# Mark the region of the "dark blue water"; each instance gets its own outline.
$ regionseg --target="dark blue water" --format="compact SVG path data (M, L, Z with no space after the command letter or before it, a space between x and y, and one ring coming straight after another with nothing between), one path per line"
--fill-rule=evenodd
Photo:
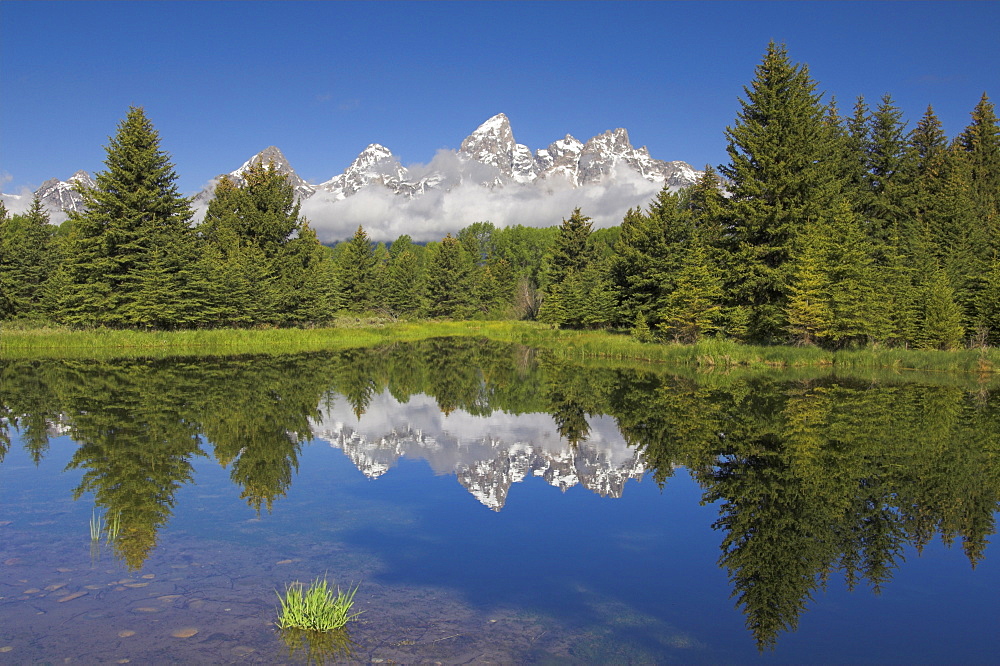
M366 612L352 630L360 660L387 654L409 661L456 658L538 660L818 663L990 663L996 656L998 567L989 556L973 570L960 549L933 541L919 557L912 549L880 597L865 589L848 592L835 576L826 591L808 604L797 631L782 636L776 651L759 654L732 599L726 573L718 567L719 533L711 528L718 507L700 504L701 490L686 473L677 474L662 491L649 479L629 482L620 498L604 498L578 485L563 492L535 476L512 486L505 507L497 513L482 505L449 475L436 475L424 460L406 458L379 479L367 480L343 453L319 441L304 447L294 484L272 513L257 518L216 461L198 459L194 482L179 491L174 515L142 572L129 573L104 549L100 562L90 562L88 528L91 502L70 499L80 474L63 471L75 444L60 437L37 469L15 440L0 472L1 558L23 560L3 567L0 642L13 649L0 656L11 663L122 658L228 661L284 659L284 646L267 624L273 621L274 591L289 581L327 574L345 584L360 583L359 607ZM142 587L115 592L108 583L150 574L171 583L152 594ZM95 581L102 588L61 604L58 599ZM462 632L463 649L428 642ZM171 631L191 626L200 632L190 638L172 638ZM68 586L49 593L42 588L62 582ZM181 598L162 603L155 598L179 593ZM117 638L120 630L135 630L135 637ZM526 630L542 634L532 644ZM156 614L134 610L153 606Z
M147 531L141 501L115 489L145 487L132 478L96 474L97 484L80 491L81 483L102 469L100 456L80 468L71 466L87 433L53 434L40 458L26 446L25 428L8 427L10 442L0 470L0 661L7 663L256 663L303 662L305 650L291 651L275 628L277 589L324 576L343 586L358 585L359 620L349 626L349 651L333 652L332 661L426 663L989 663L997 661L1000 575L992 543L972 557L963 548L968 526L958 527L950 547L941 539L977 491L989 491L998 474L979 463L982 479L951 496L953 461L944 444L968 440L985 451L996 444L991 403L963 388L870 386L840 395L838 388L780 384L785 423L802 424L800 407L820 405L828 416L844 406L849 420L874 421L856 401L916 400L915 419L950 406L949 427L929 436L942 450L908 442L884 464L873 447L865 465L900 472L900 482L879 496L919 503L913 514L941 514L939 530L921 538L904 537L877 594L864 579L849 591L841 559L806 577L818 584L799 601L802 610L759 651L763 632L747 624L754 612L734 598L733 567L720 564L727 503L747 507L769 482L764 474L748 485L726 485L717 468L654 467L655 448L637 451L619 429L635 415L586 412L586 439L573 444L563 436L566 422L543 411L510 411L466 404L442 414L434 396L373 391L359 417L355 399L330 391L310 411L310 434L281 432L268 446L289 442L290 482L266 481L277 463L236 471L263 431L229 419L229 428L242 431L247 447L233 459L205 435L196 435L192 453L176 455L191 466L190 475L166 475L165 519ZM781 456L793 456L787 494L839 498L821 488L857 460L842 420L827 421L816 450L796 448L795 429L786 428ZM105 538L92 545L89 533L90 516L116 510L131 516L119 543L134 544L127 557ZM151 454L178 445L150 436L148 476L155 479L173 458ZM730 387L695 399L725 406L745 392ZM799 548L793 528L767 550L777 555ZM124 424L107 435L109 461L127 429ZM790 582L778 573L764 591L779 597ZM932 431L927 422L900 421L888 429ZM66 412L49 426L99 413L91 398L88 414ZM774 539L766 524L752 523L751 539ZM759 452L741 464L767 471ZM865 486L876 485L881 475L862 471ZM721 489L726 500L706 501L708 491ZM730 441L746 425L729 425ZM645 404L664 398L660 385ZM755 433L775 431L768 419ZM252 499L270 493L271 506ZM824 454L840 467L820 464Z

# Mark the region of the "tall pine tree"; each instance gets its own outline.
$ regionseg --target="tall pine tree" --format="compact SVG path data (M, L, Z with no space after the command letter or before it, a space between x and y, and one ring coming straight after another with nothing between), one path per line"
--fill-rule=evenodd
M106 147L106 170L96 175L96 187L82 189L84 212L71 214L73 232L64 265L64 291L59 299L59 317L65 322L76 325L139 326L170 328L197 324L201 316L201 294L192 292L201 282L194 273L198 264L195 240L189 225L191 214L188 200L179 194L174 170L167 154L161 150L159 136L142 108L131 107Z
M720 169L729 182L728 219L731 228L730 253L736 268L729 279L732 305L750 307L750 335L759 339L779 338L785 330L785 307L788 299L797 237L809 222L828 214L841 189L834 132L826 119L826 111L806 66L791 63L784 46L770 43L754 79L745 91L735 125L726 129L730 162Z

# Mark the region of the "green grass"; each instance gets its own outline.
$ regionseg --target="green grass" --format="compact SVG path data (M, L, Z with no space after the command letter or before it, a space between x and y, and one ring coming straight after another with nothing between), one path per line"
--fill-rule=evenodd
M361 612L351 612L358 587L344 592L337 588L336 593L330 588L326 579L317 579L307 588L300 582L291 583L286 588L284 597L278 594L281 605L278 615L278 627L282 629L299 629L308 631L327 632L342 628L350 621L355 620Z
M834 351L813 347L747 345L711 337L692 345L638 342L627 334L605 331L558 330L544 324L514 321L392 321L385 318L341 318L330 328L294 329L220 329L167 332L103 329L77 331L60 327L0 329L0 358L109 358L292 353L370 347L396 342L412 342L434 337L473 336L550 350L558 357L568 359L616 359L705 368L786 368L819 367L849 370L887 369L896 371L915 370L988 374L1000 371L1000 350L991 348L945 351L872 348Z
M90 539L92 543L99 543L102 531L102 518L96 514L96 511L92 511L92 516L90 520Z
M119 512L107 523L106 530L106 542L109 544L117 540L121 529L121 516Z

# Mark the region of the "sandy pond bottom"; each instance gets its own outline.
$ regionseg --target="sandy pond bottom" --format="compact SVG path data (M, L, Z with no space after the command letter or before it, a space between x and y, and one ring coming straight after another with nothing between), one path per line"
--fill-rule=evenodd
M521 602L522 591L544 586L551 573L544 565L506 564L501 536L468 555L468 540L437 537L416 528L430 519L421 502L457 504L471 515L496 519L499 515L481 506L450 477L428 477L424 463L409 464L410 473L421 485L403 501L377 501L388 482L367 480L337 451L313 444L303 455L296 488L259 516L245 504L219 467L208 460L195 461L198 485L185 484L178 493L173 513L141 567L132 572L105 542L91 544L86 531L92 505L86 497L73 501L71 492L81 478L65 467L75 444L61 439L38 468L14 448L8 456L0 488L0 663L140 664L304 663L310 656L302 646L293 651L275 626L279 591L292 581L310 581L323 574L333 583L360 584L354 607L364 613L348 627L349 643L326 648L327 661L367 663L580 663L684 661L704 647L656 616L642 613L582 581L573 582L576 602L584 601L586 619L568 619L561 602L556 611ZM481 562L469 576L489 587L489 594L473 594L452 579L463 579L462 562ZM380 549L364 541L373 530L407 537ZM514 597L492 594L516 580ZM420 575L403 572L401 562L409 560ZM466 536L475 529L460 521L455 529ZM538 491L562 496L539 480ZM555 561L571 559L564 551Z
M277 604L260 591L279 588L283 581L309 578L315 570L308 557L277 559L268 564L248 560L249 551L218 548L176 551L163 547L139 573L130 573L106 554L91 566L73 568L60 565L69 558L49 551L39 558L29 542L4 543L0 606L4 621L0 661L14 663L302 663L308 656L303 648L292 651L272 624ZM333 660L372 663L510 663L514 662L647 661L653 658L638 648L606 641L599 631L571 631L548 618L513 609L478 611L447 590L368 583L358 595L355 608L365 613L348 627L351 644ZM350 563L354 575L363 563ZM327 565L326 552L316 554Z

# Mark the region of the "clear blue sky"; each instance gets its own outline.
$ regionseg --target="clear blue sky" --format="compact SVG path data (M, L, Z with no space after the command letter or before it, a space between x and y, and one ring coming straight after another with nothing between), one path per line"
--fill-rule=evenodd
M723 129L735 119L738 98L771 39L786 43L792 59L808 64L813 77L848 110L859 93L873 103L889 91L912 125L931 103L952 137L962 129L983 91L1000 103L1000 2L605 3L41 2L0 1L0 183L8 194L81 169L102 170L105 144L130 104L145 106L175 164L182 192L194 193L214 175L231 170L269 144L280 147L303 178L318 183L340 173L367 144L378 141L393 150L405 164L429 162L438 148L453 148L482 121L499 111L508 114L517 140L535 150L569 133L583 141L609 128L627 127L634 145L647 145L655 158L716 165L726 160Z

